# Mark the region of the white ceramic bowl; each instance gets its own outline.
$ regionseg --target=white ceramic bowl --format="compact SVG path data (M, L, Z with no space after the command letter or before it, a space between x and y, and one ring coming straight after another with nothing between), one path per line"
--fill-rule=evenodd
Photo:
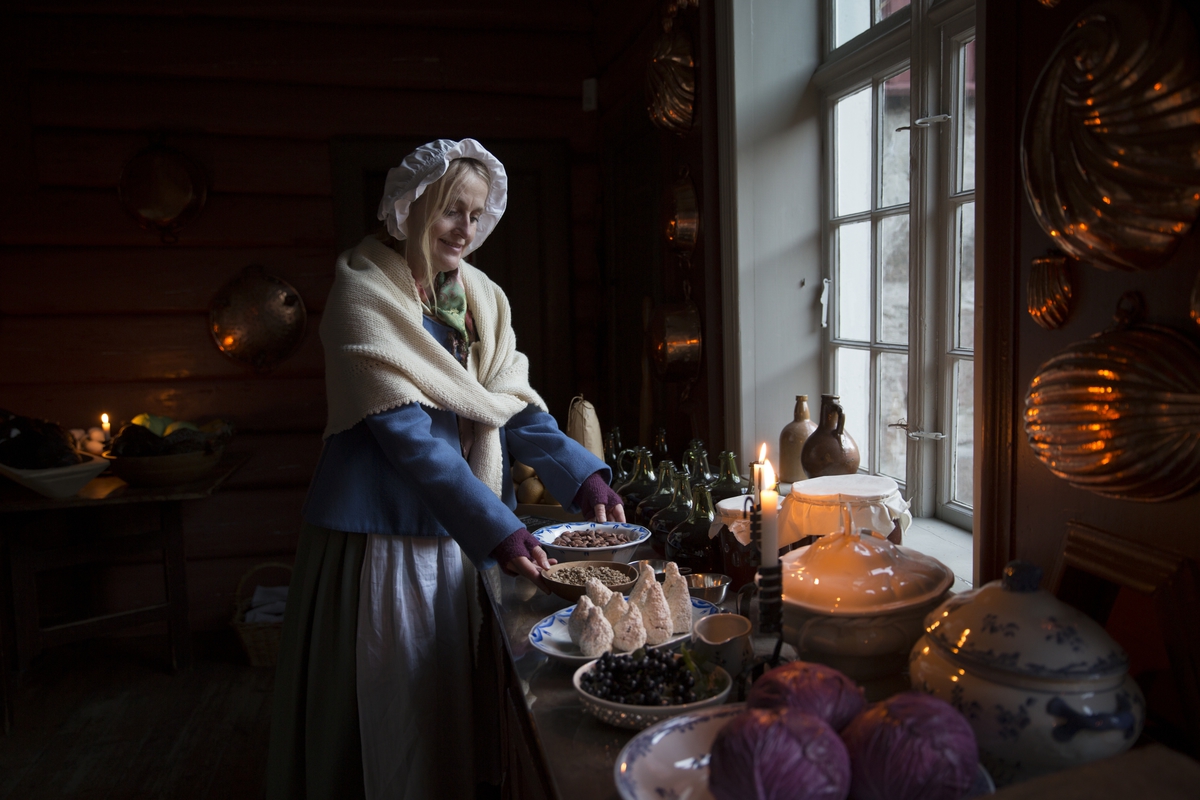
M715 675L718 686L722 687L716 695L691 703L665 706L647 706L617 703L590 695L581 688L581 678L594 667L596 662L592 661L579 667L574 673L573 684L585 710L602 721L617 727L640 730L672 717L723 704L727 700L732 688L732 680L727 671L718 666L703 668Z
M650 531L642 526L623 523L572 522L541 528L533 533L549 557L560 561L607 561L629 563L633 558L638 546L650 537ZM619 532L629 540L622 544L604 547L584 548L560 546L553 543L561 534L596 529Z
M44 469L16 469L0 464L0 474L44 496L55 499L62 499L74 496L91 480L104 471L109 462L102 457L90 454L82 454L86 460L81 463L64 467Z
M881 537L838 533L819 538L814 545L799 548L783 557L784 589L783 614L784 638L798 649L800 658L832 666L858 682L902 674L912 646L924 633L924 617L944 600L954 580L953 572L939 561L907 548L899 547Z

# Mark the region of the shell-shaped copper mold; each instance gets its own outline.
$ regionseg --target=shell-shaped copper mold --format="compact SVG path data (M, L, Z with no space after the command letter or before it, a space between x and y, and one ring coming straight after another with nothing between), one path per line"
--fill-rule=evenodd
M1026 192L1039 224L1065 253L1107 269L1141 270L1159 267L1169 258L1200 212L1200 49L1190 16L1171 0L1108 1L1089 8L1067 31L1038 79L1025 116L1021 157Z
M661 128L682 135L692 129L695 91L694 64L690 40L682 31L674 30L665 33L656 40L647 74L647 89L648 111L651 120Z
M1192 493L1200 484L1200 347L1175 329L1145 324L1099 334L1069 347L1041 365L1026 394L1025 429L1033 453L1055 474L1075 486L1107 497L1152 502L1171 500Z
M1067 321L1073 307L1073 290L1070 277L1068 257L1060 255L1048 255L1033 259L1027 290L1027 309L1032 319L1044 329L1051 330L1059 328Z

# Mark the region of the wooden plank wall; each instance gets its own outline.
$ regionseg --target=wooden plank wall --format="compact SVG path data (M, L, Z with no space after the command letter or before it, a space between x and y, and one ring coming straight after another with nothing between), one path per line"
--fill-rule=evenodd
M255 563L293 557L305 489L319 452L325 412L322 356L316 332L336 253L328 141L344 136L552 139L570 143L575 383L593 395L604 381L605 276L598 247L603 206L598 115L581 110L581 82L617 64L654 3L630 0L595 13L587 0L524 0L514 3L460 0L437 4L260 0L160 3L149 0L32 0L7 4L1 13L0 108L8 114L0 163L0 407L77 426L93 425L103 410L123 420L145 410L184 419L217 415L237 424L236 446L255 456L217 497L188 505L185 515L193 628L216 629L228 624L237 580ZM220 355L207 336L206 309L217 288L250 263L261 265L298 288L309 310L309 331L301 351L267 375L255 375ZM172 245L137 227L117 204L116 187L122 165L155 135L200 161L211 179L207 205ZM96 585L97 593L113 608L145 600L161 591L156 565L130 562L113 568Z

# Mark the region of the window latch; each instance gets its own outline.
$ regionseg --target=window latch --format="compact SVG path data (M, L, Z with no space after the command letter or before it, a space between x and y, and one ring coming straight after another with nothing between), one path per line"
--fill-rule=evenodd
M914 440L928 439L938 441L946 438L946 434L939 432L926 432L919 429L915 430L910 430L909 425L906 420L902 419L897 422L890 424L886 427L903 429L909 439Z
M926 128L935 123L949 122L952 118L950 114L938 114L920 118L914 121L913 125L917 127ZM910 130L912 126L903 126L895 129L897 132Z
M829 293L832 281L828 278L824 278L820 297L821 311L821 328L827 328L829 324L829 310L828 306L829 300Z

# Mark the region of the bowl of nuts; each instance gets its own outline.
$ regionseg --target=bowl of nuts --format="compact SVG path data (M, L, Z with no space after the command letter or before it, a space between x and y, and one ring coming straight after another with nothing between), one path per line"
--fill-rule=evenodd
M578 602L586 590L585 584L589 578L595 578L611 591L627 595L635 585L639 573L635 566L621 562L577 561L559 563L542 572L542 577L555 595L571 602Z
M644 527L625 523L609 522L572 522L540 528L532 533L549 557L561 562L574 561L608 561L626 563L631 562L638 545L650 538L650 531Z

